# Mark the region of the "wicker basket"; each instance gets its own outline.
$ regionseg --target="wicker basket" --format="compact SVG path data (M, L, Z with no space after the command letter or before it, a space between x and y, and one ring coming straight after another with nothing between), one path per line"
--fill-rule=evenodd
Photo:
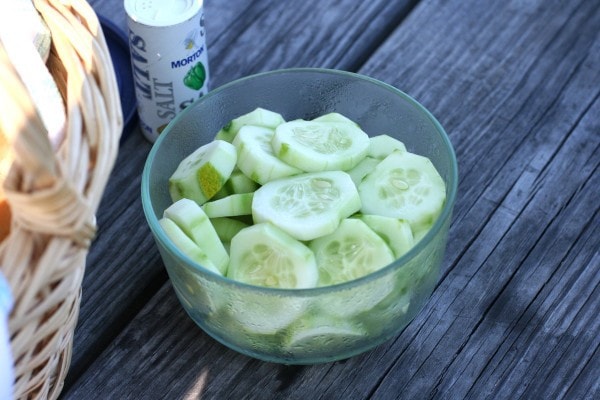
M34 5L50 29L52 36L52 46L47 65L59 88L67 110L67 131L61 147L54 151L30 98L0 46L0 101L10 107L1 114L2 128L14 134L14 159L11 170L3 186L12 216L10 233L0 247L0 267L9 282L14 298L14 306L8 321L15 369L14 398L58 398L70 363L74 331L78 316L82 282L88 250L95 234L95 215L116 157L123 123L116 79L105 39L94 10L83 0L34 0Z

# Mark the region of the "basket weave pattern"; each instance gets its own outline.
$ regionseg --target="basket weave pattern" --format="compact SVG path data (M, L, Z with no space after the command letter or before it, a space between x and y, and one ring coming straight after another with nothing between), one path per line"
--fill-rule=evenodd
M77 322L86 257L96 231L95 215L116 157L123 124L116 78L104 36L95 13L85 0L34 0L34 5L52 32L52 46L47 65L59 88L67 111L66 135L59 149L54 151L32 102L0 45L0 104L8 108L0 117L3 130L13 136L14 161L3 186L12 216L10 233L0 246L0 267L9 282L14 298L14 306L9 319L12 353L15 365L15 398L58 398L70 363L74 330Z

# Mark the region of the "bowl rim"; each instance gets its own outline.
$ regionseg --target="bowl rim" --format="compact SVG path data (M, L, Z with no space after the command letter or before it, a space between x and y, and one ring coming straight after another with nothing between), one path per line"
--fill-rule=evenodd
M186 264L201 273L203 277L217 283L272 295L311 297L338 291L349 290L369 283L405 266L423 250L439 232L442 227L451 217L457 194L458 180L458 166L455 151L444 128L430 111L412 97L401 90L387 83L363 74L335 69L307 67L277 69L253 74L239 78L224 84L210 91L205 95L197 99L185 109L180 112L165 128L153 145L145 162L141 182L141 196L143 212L153 235L165 248L179 259L185 260ZM429 231L406 253L386 266L365 276L349 281L333 285L310 288L275 288L252 285L217 274L203 267L181 252L166 235L160 227L152 205L149 188L150 171L157 152L161 144L172 131L177 122L184 117L198 104L230 88L246 81L272 75L307 73L329 74L353 78L369 82L383 89L401 97L411 105L419 110L434 125L444 144L451 161L450 184L447 190L447 196L442 211Z

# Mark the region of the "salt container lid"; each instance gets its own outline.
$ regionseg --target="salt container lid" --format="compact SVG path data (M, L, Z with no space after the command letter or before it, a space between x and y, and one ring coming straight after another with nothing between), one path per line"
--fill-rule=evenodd
M150 26L163 27L174 25L185 21L193 17L202 7L203 0L172 0L168 1L162 0L125 0L124 3L125 10L131 19L139 23Z

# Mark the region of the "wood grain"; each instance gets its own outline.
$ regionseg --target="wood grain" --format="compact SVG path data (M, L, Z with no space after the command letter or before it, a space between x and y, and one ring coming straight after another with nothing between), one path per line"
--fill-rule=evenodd
M426 307L399 336L369 352L342 362L302 367L281 366L250 359L225 348L198 329L179 307L147 230L139 201L139 175L149 146L134 135L124 145L99 215L100 235L90 255L84 286L80 328L76 333L73 380L68 386L63 398L84 398L92 393L102 398L273 398L277 399L416 398L542 398L591 399L599 397L600 341L600 173L600 9L595 1L441 1L402 2L289 2L245 1L205 4L214 32L209 52L216 85L254 72L292 66L315 66L354 70L399 87L430 109L446 129L456 150L461 178L442 278Z

